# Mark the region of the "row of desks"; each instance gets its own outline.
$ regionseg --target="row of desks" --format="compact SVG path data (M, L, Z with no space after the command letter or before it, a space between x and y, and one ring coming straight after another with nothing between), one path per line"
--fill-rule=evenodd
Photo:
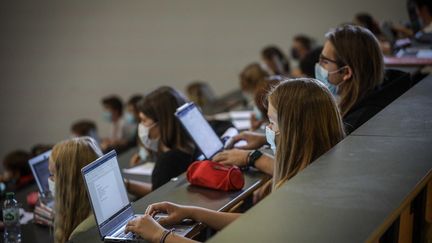
M144 213L147 206L153 203L164 201L169 201L181 204L199 206L220 211L228 211L250 195L259 187L269 179L267 175L254 170L250 170L244 173L245 177L245 184L242 190L234 192L225 192L190 186L184 174L178 177L173 179L155 191L133 203L133 207L136 213ZM51 229L47 227L30 223L22 226L23 242L53 242L53 233ZM93 228L77 236L73 242L102 242L96 227ZM136 149L132 149L118 156L119 164L121 168L127 168L130 158ZM150 176L144 176L123 174L126 178L148 182L150 181ZM20 199L25 201L25 196L29 191L37 191L37 186L32 186L19 193Z
M307 168L215 236L208 242L373 242L396 220L402 209L408 205L415 195L432 177L432 76L428 76L406 93Z

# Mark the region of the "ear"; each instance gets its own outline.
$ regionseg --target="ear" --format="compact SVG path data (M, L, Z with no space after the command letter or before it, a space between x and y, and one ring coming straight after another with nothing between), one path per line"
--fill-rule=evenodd
M347 66L341 70L342 72L342 77L343 81L346 81L352 78L353 74L353 72L350 66Z

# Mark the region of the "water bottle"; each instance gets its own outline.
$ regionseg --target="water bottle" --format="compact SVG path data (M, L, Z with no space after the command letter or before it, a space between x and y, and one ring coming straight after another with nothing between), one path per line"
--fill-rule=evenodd
M5 228L4 229L4 243L21 243L21 234L19 210L19 205L15 198L15 194L12 192L7 192L6 195L6 199L3 206L3 219Z

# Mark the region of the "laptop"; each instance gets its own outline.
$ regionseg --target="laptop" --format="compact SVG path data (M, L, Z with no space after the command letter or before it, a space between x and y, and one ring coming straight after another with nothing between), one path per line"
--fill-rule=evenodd
M81 169L81 171L94 214L101 239L106 242L118 242L122 241L129 242L146 242L129 231L128 235L124 233L126 224L137 216L134 212L128 197L121 172L118 164L116 152L113 150ZM192 230L194 225L175 225L173 228L175 233L184 236ZM157 216L155 218L157 221L161 216Z
M41 195L45 195L49 192L48 179L50 175L50 173L48 168L50 153L51 155L51 150L50 150L35 157L29 160L28 162L34 177Z
M202 153L205 159L210 159L215 155L224 149L224 144L209 124L202 114L197 106L192 102L185 104L177 109L175 115L189 134Z

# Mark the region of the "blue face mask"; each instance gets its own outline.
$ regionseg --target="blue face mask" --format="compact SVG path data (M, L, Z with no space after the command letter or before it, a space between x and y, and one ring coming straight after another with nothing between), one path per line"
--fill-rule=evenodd
M333 95L333 96L337 96L338 90L337 86L331 83L330 83L328 78L329 72L325 69L318 63L316 63L315 66L315 78L323 83L330 91ZM335 71L336 72L340 70Z
M253 108L253 113L255 117L256 120L261 121L263 118L262 112L260 111L256 105L254 105Z
M125 121L129 124L134 124L136 123L134 115L129 112L126 112L125 115Z
M103 113L103 119L108 122L112 122L112 116L111 112L105 111Z
M265 127L265 131L267 143L269 143L272 150L275 155L276 153L276 148L275 139L276 133L267 126Z

